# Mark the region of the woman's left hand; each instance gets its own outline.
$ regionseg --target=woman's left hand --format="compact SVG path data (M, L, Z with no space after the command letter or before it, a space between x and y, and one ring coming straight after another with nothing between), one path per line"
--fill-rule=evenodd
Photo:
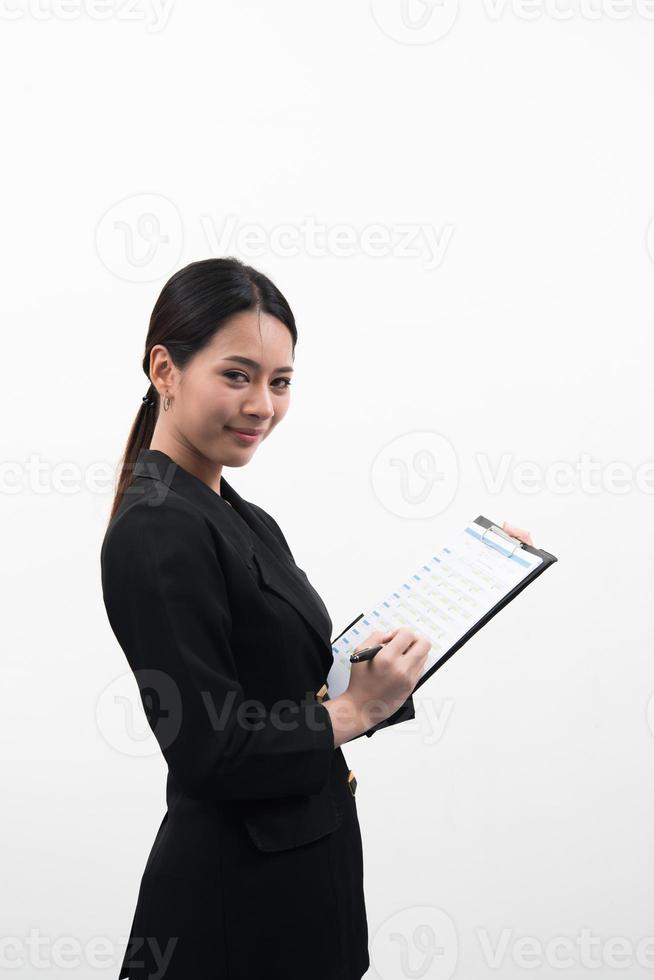
M529 532L511 525L504 521L502 527L504 531L514 537L531 546L535 546Z

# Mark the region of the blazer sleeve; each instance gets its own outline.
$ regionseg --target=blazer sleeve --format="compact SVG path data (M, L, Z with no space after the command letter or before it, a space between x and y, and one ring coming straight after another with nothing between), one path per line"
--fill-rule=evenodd
M408 720L415 719L415 705L411 694L403 704L390 716L359 735L349 741L353 741L365 735L370 737L380 730ZM268 523L293 561L295 561L289 545L277 521L268 513L261 508L257 506L257 511ZM348 630L351 625L364 615L363 613L344 629L340 635Z
M101 555L103 597L110 625L134 672L148 720L172 774L189 795L216 800L249 800L318 793L327 784L334 751L334 736L330 713L319 701L292 702L285 700L271 710L245 699L230 643L231 620L226 582L210 531L201 515L169 496L165 506L137 503L121 514L104 538ZM162 677L161 691L155 691L159 719L167 712L163 728L148 709L153 699L153 678Z

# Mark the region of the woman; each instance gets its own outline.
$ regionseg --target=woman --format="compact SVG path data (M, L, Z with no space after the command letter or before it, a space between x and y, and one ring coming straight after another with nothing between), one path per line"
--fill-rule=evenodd
M354 796L356 783L340 747L344 742L414 716L411 693L423 670L430 643L407 628L369 635L364 644L385 643L375 659L353 666L348 690L332 700L323 691L331 663L332 622L321 599L297 564L277 521L261 507L240 497L222 475L222 467L244 467L287 412L297 333L289 303L267 277L234 259L209 259L186 266L166 283L152 313L142 366L151 383L129 437L101 557L103 595L110 624L135 675L148 720L168 765L167 808L143 872L130 938L119 977L186 980L360 980L369 965L360 832Z

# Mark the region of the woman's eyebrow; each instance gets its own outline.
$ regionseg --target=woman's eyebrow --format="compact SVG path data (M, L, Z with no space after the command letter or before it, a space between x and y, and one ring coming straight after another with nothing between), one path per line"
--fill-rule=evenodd
M241 356L236 355L223 358L223 360L227 360L236 361L252 367L256 369L260 369L260 364L252 359ZM293 372L293 366L286 366L274 369L273 373L280 372Z

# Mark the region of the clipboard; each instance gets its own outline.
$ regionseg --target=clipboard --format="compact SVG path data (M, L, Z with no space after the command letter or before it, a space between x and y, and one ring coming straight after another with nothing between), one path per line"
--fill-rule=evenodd
M466 527L466 531L473 527L478 540L486 546L497 551L511 560L520 561L520 555L525 552L530 555L538 557L540 561L479 618L428 667L418 680L410 696L397 711L364 733L369 736L381 728L415 717L415 711L412 698L416 691L502 609L558 560L556 556L547 551L533 547L512 536L483 515L480 515ZM361 613L332 641L332 647L353 628L367 614ZM379 628L372 619L366 626L365 632L370 633ZM477 534L477 525L484 529L481 534ZM357 639L353 646L360 645L361 639ZM439 560L434 556L434 561Z

